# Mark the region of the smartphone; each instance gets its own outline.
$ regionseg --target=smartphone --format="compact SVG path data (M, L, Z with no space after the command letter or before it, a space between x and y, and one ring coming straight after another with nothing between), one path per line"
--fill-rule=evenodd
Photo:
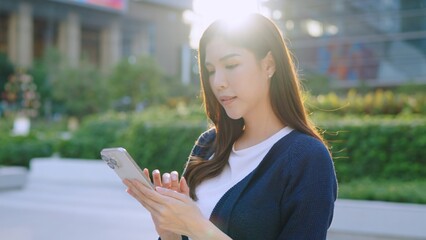
M125 148L119 147L114 148L106 148L102 149L100 153L102 160L106 162L109 167L115 171L115 172L122 180L127 179L137 179L143 184L152 189L154 189L154 185L151 182L146 176L127 151Z

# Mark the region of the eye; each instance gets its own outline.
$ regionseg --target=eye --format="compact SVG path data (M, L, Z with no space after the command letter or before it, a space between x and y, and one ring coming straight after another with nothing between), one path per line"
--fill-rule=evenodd
M228 64L225 66L227 70L228 69L232 69L236 68L239 64L235 63L236 64Z
M208 75L209 76L213 75L215 72L215 71L214 67L208 66L205 68Z
M212 76L215 72L214 70L207 70L208 76Z

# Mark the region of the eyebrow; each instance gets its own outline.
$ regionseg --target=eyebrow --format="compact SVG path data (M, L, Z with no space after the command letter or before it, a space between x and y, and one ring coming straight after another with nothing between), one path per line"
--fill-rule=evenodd
M237 56L241 56L240 54L236 53L231 53L229 54L228 54L220 58L219 61L221 61L221 62L233 57ZM211 65L212 64L206 61L205 64L205 65L209 65L207 64Z

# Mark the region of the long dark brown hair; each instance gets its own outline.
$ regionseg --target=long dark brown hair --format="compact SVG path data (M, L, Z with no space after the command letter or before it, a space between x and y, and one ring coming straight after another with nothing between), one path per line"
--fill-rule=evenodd
M235 120L228 117L225 111L216 98L210 86L208 73L205 64L207 44L214 38L219 38L234 46L241 47L253 52L257 59L261 61L270 51L275 62L276 70L270 82L270 99L273 110L282 123L294 129L312 136L325 143L315 126L309 121L302 98L302 88L298 78L293 60L280 31L272 21L259 14L252 14L237 28L231 28L226 22L218 20L210 25L203 34L199 44L198 61L200 72L201 92L206 114L214 126L216 133L216 137L213 143L214 153L213 158L207 161L198 157L191 157L186 168L185 176L190 188L190 194L193 199L197 199L195 189L202 181L219 175L226 165L234 142L241 136L244 126L244 119Z

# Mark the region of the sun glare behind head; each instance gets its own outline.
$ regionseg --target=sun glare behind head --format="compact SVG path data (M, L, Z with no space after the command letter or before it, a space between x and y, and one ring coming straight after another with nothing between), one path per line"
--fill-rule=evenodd
M225 17L220 19L222 23L223 23L226 30L226 31L230 32L234 32L239 30L237 29L242 29L246 27L248 22L248 19L251 13L250 13L243 14L239 14L239 16L238 18L232 17Z
M229 28L237 28L243 24L246 16L252 13L262 13L263 9L261 7L259 0L193 0L193 7L192 26L190 38L191 38L191 46L195 49L198 45L199 38L201 37L202 33L209 24L218 19L226 20L224 21L229 24Z

